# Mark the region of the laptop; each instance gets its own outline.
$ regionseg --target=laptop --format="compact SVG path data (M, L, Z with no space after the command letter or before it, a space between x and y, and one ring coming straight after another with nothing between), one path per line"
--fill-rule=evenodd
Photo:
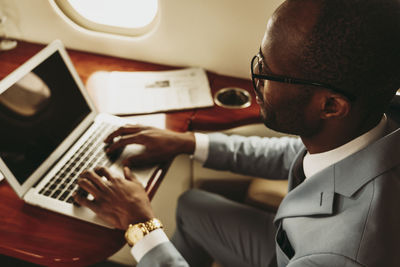
M113 172L122 177L122 156L116 160L110 159L104 152L104 140L107 135L128 121L122 118L97 112L68 56L66 51L61 42L56 40L42 50L0 82L0 171L18 196L27 203L83 220L111 228L107 223L103 221L93 212L85 207L79 207L73 204L72 193L78 188L76 180L81 172L86 169L92 169L97 166L107 166ZM154 167L132 171L141 182L144 188L158 167ZM141 145L132 144L126 147L122 154L126 156L139 153L145 148Z

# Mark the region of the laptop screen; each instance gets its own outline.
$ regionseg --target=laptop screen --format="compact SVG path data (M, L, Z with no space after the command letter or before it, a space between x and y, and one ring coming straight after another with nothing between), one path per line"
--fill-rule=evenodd
M0 95L0 156L22 186L28 177L40 166L58 146L77 126L91 111L85 99L58 51L57 51L2 93Z

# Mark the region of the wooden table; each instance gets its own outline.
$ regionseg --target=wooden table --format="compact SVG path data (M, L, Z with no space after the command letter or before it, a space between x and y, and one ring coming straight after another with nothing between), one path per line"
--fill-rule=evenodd
M64 266L86 266L106 259L120 249L125 243L122 231L108 229L51 212L29 205L20 200L5 180L0 185L0 254L10 256L41 265ZM217 106L210 108L166 113L166 128L177 131L196 130L220 130L251 123L259 122L258 107L254 101L254 94L249 80L234 78L207 72L213 94L220 89L227 86L240 87L249 91L253 97L253 102L251 106L245 109L237 110L228 110ZM148 71L177 69L173 67L99 55L83 52L68 50L70 57L84 84L90 75L96 71ZM44 47L43 45L24 42L19 42L16 49L0 52L0 78L2 79ZM152 188L147 188L148 194L152 198L168 168L168 164L161 166L161 175L157 175L157 180L150 182Z

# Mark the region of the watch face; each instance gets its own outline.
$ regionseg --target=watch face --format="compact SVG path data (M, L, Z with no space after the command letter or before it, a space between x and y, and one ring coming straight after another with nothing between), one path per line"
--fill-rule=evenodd
M140 227L136 226L132 226L134 227L130 228L127 234L127 238L131 241L132 244L135 244L144 237L144 235L143 231Z
M142 229L138 228L134 228L134 230L132 234L134 241L136 242L143 238L144 235Z
M147 234L154 230L159 229L163 227L161 222L158 219L154 218L144 223L138 223L134 225L130 225L125 233L125 237L127 242L130 246L133 246L139 241Z

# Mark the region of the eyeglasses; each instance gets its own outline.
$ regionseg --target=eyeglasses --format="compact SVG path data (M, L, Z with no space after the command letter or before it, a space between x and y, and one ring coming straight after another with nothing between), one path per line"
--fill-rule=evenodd
M251 73L254 90L257 92L257 88L263 85L263 80L267 80L279 82L284 83L293 84L308 85L326 88L341 94L346 97L351 101L353 101L357 98L355 96L344 91L340 89L334 87L328 84L303 79L299 79L290 77L276 75L262 74L262 66L263 58L260 52L251 60ZM256 70L259 73L255 73Z

